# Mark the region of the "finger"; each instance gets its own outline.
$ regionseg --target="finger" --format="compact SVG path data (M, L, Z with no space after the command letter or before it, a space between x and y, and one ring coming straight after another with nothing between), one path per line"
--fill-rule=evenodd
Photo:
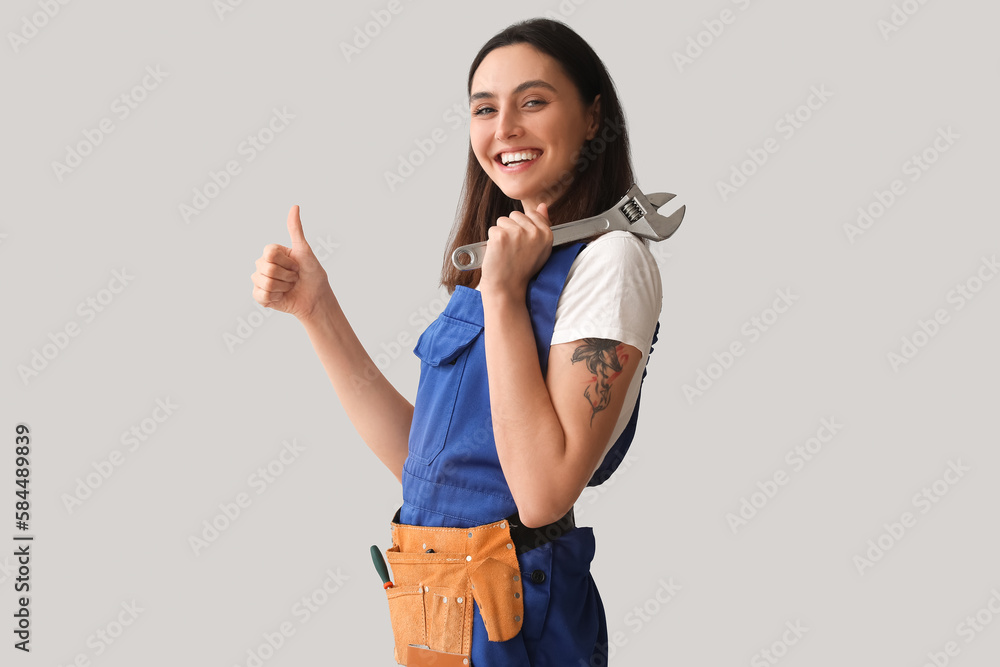
M305 250L309 247L304 235L300 218L299 209L299 205L293 205L288 213L287 225L292 244L292 250L301 252Z
M535 210L525 212L526 217L532 221L537 226L544 229L547 229L551 227L551 223L548 217L548 208L546 203L539 203Z
M548 207L547 203L541 202L536 208L536 212L543 218L548 226L551 226L551 221L549 220Z
M515 225L523 229L529 230L536 225L525 213L518 211L512 211L508 218Z
M298 272L292 269L288 269L275 262L270 262L263 258L259 258L256 262L256 268L260 274L279 280L294 282L298 277Z
M262 305L267 306L272 303L279 301L283 298L283 294L279 293L271 293L256 287L253 291L253 297L256 302Z
M532 238L544 238L551 235L550 227L546 219L542 217L539 213L532 211L528 213L512 212L511 217L515 220L522 230Z
M251 278L255 286L267 292L278 292L282 293L290 291L295 286L294 282L283 281L272 278L257 272L252 274Z
M297 261L289 256L291 251L288 247L277 244L270 244L265 247L261 260L273 263L292 271L299 271L299 266Z

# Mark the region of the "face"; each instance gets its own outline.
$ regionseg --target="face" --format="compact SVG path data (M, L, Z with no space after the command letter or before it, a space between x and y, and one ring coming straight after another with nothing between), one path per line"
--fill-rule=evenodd
M596 134L598 127L599 95L590 106L581 103L578 91L556 60L526 43L495 48L482 61L473 76L470 100L470 139L473 150L484 171L508 197L521 201L525 211L533 211L539 202L550 204L563 192L575 173L576 162L584 142Z

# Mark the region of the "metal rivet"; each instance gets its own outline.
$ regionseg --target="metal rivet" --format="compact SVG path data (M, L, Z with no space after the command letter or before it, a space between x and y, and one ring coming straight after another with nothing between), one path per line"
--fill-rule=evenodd
M463 602L463 598L462 597L458 597L457 600L457 602L461 604Z
M468 535L469 538L472 538L473 537L473 533L471 532L469 532Z
M424 543L422 548L424 549L428 548L427 547L426 543Z
M443 597L443 603L447 603L448 599L447 597Z
M429 592L429 587L424 587L424 592Z
M471 561L472 559L471 555L468 555L467 557L467 561Z
M508 549L512 549L513 547L513 545L509 543L508 542L507 547Z
M463 659L463 664L468 664L468 659L466 658L467 659Z
M506 523L501 521L500 528L504 528L506 527Z
M514 616L514 618L515 622L519 622L521 620L520 616Z
M520 597L520 593L515 592L514 595L515 599L521 598Z
M514 575L513 577L513 581L517 582L519 579L518 575Z

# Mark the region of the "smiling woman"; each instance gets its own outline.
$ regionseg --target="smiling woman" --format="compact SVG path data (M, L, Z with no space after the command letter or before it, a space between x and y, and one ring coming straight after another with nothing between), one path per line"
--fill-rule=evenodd
M344 316L322 268L305 239L296 206L287 219L293 247L267 246L254 274L254 298L263 305L296 315L302 322L350 419L368 446L402 484L402 503L392 522L392 546L386 552L395 582L384 575L398 664L500 666L606 664L608 640L604 607L589 568L596 550L593 528L575 526L573 507L586 487L602 483L617 469L635 434L641 384L657 332L662 296L659 270L646 241L627 231L609 231L585 241L553 247L552 225L592 216L613 207L634 182L624 115L607 69L588 44L564 23L536 18L509 26L486 42L474 59L468 74L470 139L460 213L446 244L441 279L452 297L419 338L413 352L422 361L415 403L402 397L375 366ZM459 245L488 242L480 268L460 272L449 259Z

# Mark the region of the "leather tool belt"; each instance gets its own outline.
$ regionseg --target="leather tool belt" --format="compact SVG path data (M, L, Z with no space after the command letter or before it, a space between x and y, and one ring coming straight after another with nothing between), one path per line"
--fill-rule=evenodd
M554 524L534 529L524 527L516 514L496 522L469 528L450 528L400 525L398 510L391 524L393 545L385 553L395 581L386 591L394 637L394 654L397 663L411 667L430 665L469 667L470 659L474 600L478 607L490 641L506 641L520 633L524 613L523 590L517 555L555 539L575 527L572 511Z

